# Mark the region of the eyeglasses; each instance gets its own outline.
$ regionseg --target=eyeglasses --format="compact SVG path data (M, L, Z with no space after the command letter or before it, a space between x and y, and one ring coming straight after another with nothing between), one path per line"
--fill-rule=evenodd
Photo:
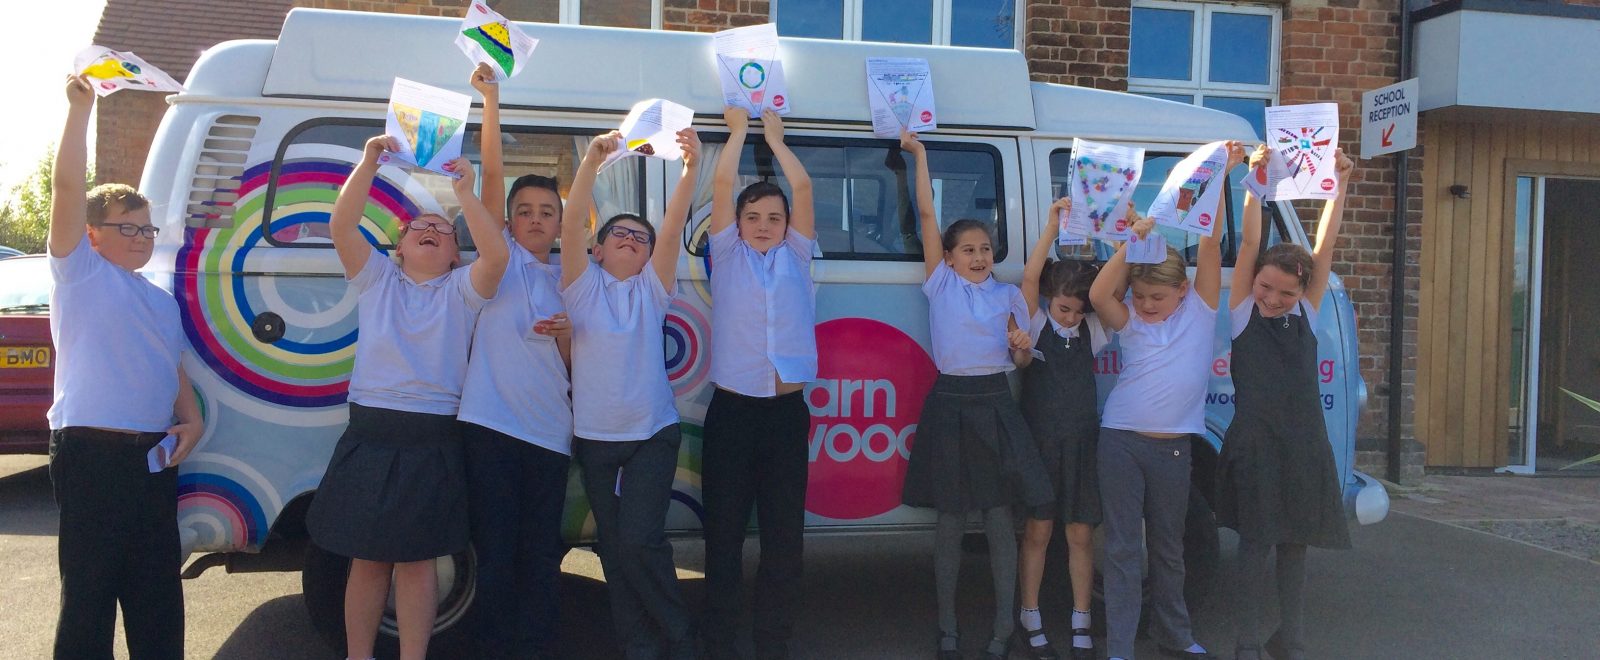
M648 232L640 230L636 230L618 225L614 225L608 229L608 235L617 238L625 238L630 239L639 244L647 245L654 241Z
M423 231L431 227L440 235L450 235L454 233L455 229L451 224L447 223L431 222L425 219L411 219L406 226L411 230Z
M159 234L160 229L153 225L143 225L128 223L102 223L101 228L110 227L116 228L119 234L125 237L133 237L137 235L142 235L148 239L154 239Z

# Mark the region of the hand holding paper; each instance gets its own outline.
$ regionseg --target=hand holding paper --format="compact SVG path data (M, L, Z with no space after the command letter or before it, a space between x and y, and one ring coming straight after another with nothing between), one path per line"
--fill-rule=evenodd
M1158 232L1152 232L1147 235L1132 233L1127 241L1126 261L1131 264L1159 264L1165 262L1167 255L1167 246L1164 236Z
M164 72L146 62L131 52L120 52L99 46L91 46L78 52L74 59L74 70L85 77L98 96L105 96L123 89L160 92L183 92L184 87Z
M491 8L482 0L475 0L469 5L454 42L470 60L492 66L494 75L491 80L496 82L505 80L521 72L539 42Z
M790 111L779 55L779 43L776 25L771 23L724 30L713 35L714 58L717 68L725 105L742 107L752 115L768 108L785 115Z
M1260 183L1266 190L1264 200L1331 199L1335 196L1337 163L1334 157L1339 129L1338 106L1335 102L1315 104L1270 107L1265 110L1267 145L1276 153L1265 169L1265 181Z
M469 96L399 78L394 79L384 132L395 139L395 149L379 158L380 164L387 164L393 159L453 177L457 175L444 169L444 164L460 157L464 133L471 103Z
M623 148L609 154L601 169L620 159L631 156L649 156L667 160L678 160L683 153L678 137L679 132L690 127L693 120L693 111L684 106L661 99L649 99L635 104L621 125L619 132L624 143Z

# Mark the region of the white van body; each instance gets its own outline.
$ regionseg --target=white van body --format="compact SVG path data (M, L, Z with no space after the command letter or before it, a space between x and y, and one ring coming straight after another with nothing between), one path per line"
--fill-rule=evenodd
M265 562L261 553L304 544L303 516L346 420L345 394L356 336L356 299L326 238L327 213L365 138L381 132L387 97L396 76L469 94L470 64L452 43L459 19L297 9L290 13L279 40L225 42L202 55L162 122L141 183L164 231L146 273L176 294L192 349L184 360L205 413L206 436L181 469L179 514L185 552L218 553L234 569L299 567L296 553ZM821 373L805 394L814 414L807 532L922 529L932 520L926 512L899 506L899 489L920 406L933 377L919 244L904 224L911 207L893 142L871 137L863 63L871 55L927 58L936 87L939 129L926 135L943 222L970 216L995 224L997 278L1016 283L1051 199L1058 195L1073 137L1144 147L1150 156L1139 198L1146 205L1173 162L1207 141L1257 139L1247 121L1221 112L1128 94L1030 82L1023 54L1013 51L784 38L781 49L792 111L786 133L816 182L820 258L814 264ZM536 172L556 175L567 186L585 138L616 127L636 100L658 96L693 108L709 153L720 148L722 99L707 34L522 23L540 43L526 71L501 86L507 177ZM710 395L707 260L702 249L710 191L702 189L687 233L677 297L666 327L668 366L685 432L668 529L693 534L699 527L699 429ZM1335 276L1317 325L1327 426L1347 501L1365 523L1381 519L1388 503L1380 484L1352 470L1358 414L1366 392L1357 365L1355 318L1344 288ZM381 247L392 238L396 222L424 209L453 213L454 199L442 176L384 167L364 227ZM630 209L657 223L680 163L632 158L610 169L596 188L600 217ZM1197 440L1196 483L1210 483L1209 471L1232 413L1226 314L1220 314L1206 436ZM573 544L592 539L592 523L575 479L569 487L565 533ZM1279 203L1268 217L1275 241L1308 242L1292 207ZM1118 361L1114 345L1102 357L1101 399L1115 378ZM470 599L470 585L441 586L441 599ZM759 155L742 160L749 175L770 173ZM479 109L474 109L466 148L475 157ZM441 604L440 620L463 613L458 605ZM1168 241L1193 246L1193 239L1173 233ZM1242 204L1236 182L1231 207ZM1237 230L1236 210L1224 227Z

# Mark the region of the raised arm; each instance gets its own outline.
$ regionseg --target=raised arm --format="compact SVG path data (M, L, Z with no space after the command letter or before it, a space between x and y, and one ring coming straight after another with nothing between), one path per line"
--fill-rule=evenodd
M1037 310L1042 274L1060 232L1058 219L1061 212L1070 212L1071 204L1070 198L1064 197L1055 201L1048 209L1045 220L1041 227L1040 235L1031 253L1027 259L1020 288L1030 318Z
M333 243L347 278L353 278L360 273L372 252L370 245L360 231L360 221L369 202L370 188L379 168L378 160L384 151L399 152L399 147L392 138L385 134L368 139L364 147L361 160L352 171L340 189L329 220L329 229Z
M564 209L561 231L561 254L562 275L559 289L564 290L584 272L589 265L589 254L586 243L588 236L588 221L593 204L592 193L599 167L610 153L618 148L621 137L617 131L611 131L592 139L574 177Z
M1316 244L1313 253L1314 268L1306 289L1304 297L1314 310L1319 310L1330 276L1334 252L1340 229L1344 200L1348 185L1354 173L1354 162L1339 148L1336 152L1338 179L1336 196L1325 203L1318 225Z
M502 148L498 100L499 85L495 80L495 73L488 63L479 63L471 75L470 83L480 93L484 100L482 125L480 132L480 149L482 177L481 188L481 200L494 219L503 227L507 219Z
M53 165L52 185L51 221L48 238L48 250L51 257L66 258L83 238L86 231L87 211L83 182L87 168L86 136L89 118L96 96L86 78L81 75L68 75L65 90L70 105Z
M1213 310L1218 309L1220 293L1221 267L1220 232L1216 231L1214 223L1211 235L1201 235L1196 262L1196 273L1194 279L1194 288L1204 302ZM1235 141L1228 141L1227 146L1228 159L1224 174L1243 162L1246 155L1241 142ZM1223 218L1226 208L1227 195L1219 195L1217 208L1214 212L1214 218Z
M1129 312L1124 301L1124 295L1128 284L1129 266L1126 260L1127 242L1120 242L1115 252L1098 273L1090 289L1090 304L1105 327L1113 332L1120 332L1128 322ZM1130 229L1142 238L1148 236L1154 225L1150 219L1138 217L1129 206L1130 217L1135 218Z
M734 188L737 179L739 163L748 130L748 113L743 107L729 106L724 109L724 118L729 130L728 138L718 156L713 179L713 206L710 218L710 233L718 233L737 221Z
M1252 289L1260 247L1262 214L1261 201L1247 187L1242 215L1237 254L1230 290L1230 308L1237 308ZM1258 146L1250 156L1247 176L1252 176L1259 168L1268 166L1271 151L1263 144Z
M808 173L798 158L784 142L784 130L781 117L771 109L765 109L762 114L764 136L768 146L779 163L785 178L790 185L792 196L789 223L789 227L809 239L815 239L815 227L812 183Z
M694 128L687 128L678 132L677 141L683 152L682 172L680 180L667 203L662 220L657 232L657 239L651 259L653 268L668 294L675 292L678 257L681 250L681 239L692 203L698 175L701 143Z
M926 150L916 134L901 130L900 145L903 150L915 157L915 176L914 181L919 227L923 249L925 269L925 278L931 276L943 259L943 244L936 214L928 165L926 161Z
M454 190L471 234L481 239L476 242L477 258L469 267L473 288L483 298L494 298L509 261L509 245L499 237L504 227L503 221L497 219L473 193L474 176L470 161L463 156L445 165L448 171L459 174L453 183Z

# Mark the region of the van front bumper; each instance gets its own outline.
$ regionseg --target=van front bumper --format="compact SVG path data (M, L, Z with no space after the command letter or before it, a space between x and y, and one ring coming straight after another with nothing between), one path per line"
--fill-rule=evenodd
M1352 470L1344 491L1344 503L1347 516L1362 525L1368 525L1380 522L1386 518L1390 507L1390 499L1385 486L1378 480L1357 470Z

